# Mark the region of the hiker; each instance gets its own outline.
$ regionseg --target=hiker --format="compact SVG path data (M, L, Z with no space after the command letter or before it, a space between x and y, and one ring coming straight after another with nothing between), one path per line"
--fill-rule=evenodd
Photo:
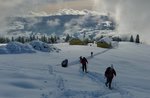
M82 69L84 73L85 71L87 74L87 64L88 62L86 58L84 56L81 61L82 65Z
M80 63L82 63L82 56L80 56L79 59L80 59Z
M93 52L91 52L91 57L93 57Z
M111 88L112 90L111 86L112 80L115 74L116 77L116 72L114 68L113 69L113 64L111 64L111 67L107 67L106 72L105 70L105 75L106 79L107 79L105 84L107 88L108 86L110 90ZM108 85L109 83L109 87Z

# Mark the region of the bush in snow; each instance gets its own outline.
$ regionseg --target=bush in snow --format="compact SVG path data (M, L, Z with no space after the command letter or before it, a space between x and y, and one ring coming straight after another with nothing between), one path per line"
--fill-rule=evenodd
M34 49L28 44L23 44L19 42L11 42L9 43L5 46L0 47L0 54L10 54L8 53L12 54L25 53L35 53Z
M50 45L41 41L37 40L33 41L29 44L34 48L34 49L39 51L46 52L50 52L54 51L59 52L61 50L57 48L52 45Z

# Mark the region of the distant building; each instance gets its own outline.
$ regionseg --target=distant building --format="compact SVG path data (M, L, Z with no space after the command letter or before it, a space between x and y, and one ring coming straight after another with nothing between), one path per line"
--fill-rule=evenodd
M83 41L79 40L81 39L76 38L72 38L69 42L70 45L84 45Z
M111 45L112 39L108 37L103 37L105 38L101 38L97 43L97 47L107 48L111 48L113 46Z

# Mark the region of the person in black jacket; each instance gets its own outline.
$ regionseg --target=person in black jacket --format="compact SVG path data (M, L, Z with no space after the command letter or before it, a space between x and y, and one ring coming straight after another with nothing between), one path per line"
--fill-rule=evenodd
M84 56L81 61L82 65L82 67L83 73L85 71L87 74L87 64L88 62L86 58Z
M110 66L112 67L108 67L105 72L105 76L107 80L106 81L105 85L108 87L110 88L108 89L112 89L111 86L112 80L115 75L116 77L116 72L114 68L113 69L113 65ZM109 87L108 85L109 83Z

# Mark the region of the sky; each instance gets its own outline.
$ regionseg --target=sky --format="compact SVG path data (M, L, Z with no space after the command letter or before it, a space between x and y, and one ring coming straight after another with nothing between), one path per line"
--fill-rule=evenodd
M3 20L7 18L5 17L9 17L19 15L23 15L27 14L32 11L39 12L45 12L49 13L54 12L60 9L69 8L80 10L87 9L91 10L95 10L99 12L108 12L112 14L116 19L118 24L118 32L125 33L139 34L144 41L150 43L150 39L149 38L150 35L149 30L150 24L149 20L150 14L149 8L150 9L149 3L150 5L150 0L0 0L0 20L1 24L0 25L0 32L1 32L6 28L5 23L6 25L6 21Z

